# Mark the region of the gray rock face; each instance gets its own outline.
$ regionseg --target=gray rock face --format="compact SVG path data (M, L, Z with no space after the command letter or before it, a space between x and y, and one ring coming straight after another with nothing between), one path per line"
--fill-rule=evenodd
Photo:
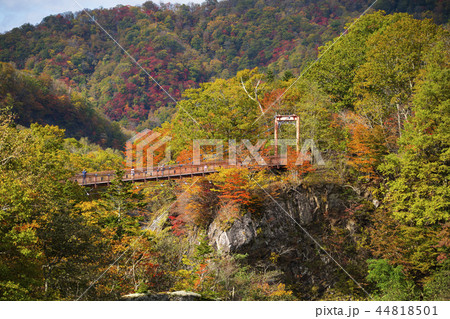
M214 245L218 250L226 253L235 252L249 244L255 239L256 235L256 229L254 223L251 218L251 214L246 214L240 219L234 222L230 229L226 231L221 231L216 223L212 223L209 228L208 235L212 240Z
M170 292L155 294L136 293L123 296L121 299L125 301L198 301L203 300L201 295L193 292L181 291L174 292Z
M263 212L253 217L249 212L234 222L228 230L222 231L214 221L210 226L208 232L208 236L212 245L222 252L238 252L250 246L259 245L273 241L279 242L285 240L293 232L297 233L301 229L298 225L304 226L313 223L317 216L320 205L315 197L307 192L302 192L295 190L289 192L275 202L269 198L264 204Z
M228 230L227 234L230 242L231 251L236 251L243 247L244 247L252 242L256 236L256 231L255 226L250 216L250 214L246 214L239 220L233 223L232 227Z
M315 189L305 189L300 187L294 190L290 190L281 195L274 201L268 197L262 207L262 211L252 214L248 213L233 223L229 229L222 231L214 221L210 226L208 232L210 244L218 250L227 253L248 253L248 260L262 265L268 269L281 269L290 281L297 281L300 277L305 286L311 286L334 271L334 266L328 256L322 252L310 237L319 238L323 231L323 218L325 213L339 214L345 211L345 201L342 197L343 189L328 185L324 185ZM278 259L277 265L272 264L269 257L273 254L277 254Z
M229 238L226 231L222 231L216 222L214 222L209 226L208 233L208 237L210 240L210 244L214 247L219 251L226 253L228 253L231 251L231 247Z

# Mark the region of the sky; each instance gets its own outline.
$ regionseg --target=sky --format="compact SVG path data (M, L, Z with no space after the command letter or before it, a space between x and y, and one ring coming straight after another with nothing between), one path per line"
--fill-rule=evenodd
M106 8L110 8L119 4L126 5L140 5L148 0L0 0L0 34L10 30L15 27L18 27L26 23L37 24L41 22L43 18L49 15L61 13L70 11L74 12L82 10L82 8L86 8L93 9L101 7ZM179 0L165 1L153 0L154 3L158 4L161 2L165 3L169 2L174 3L182 3L186 4L191 3L202 3L206 0Z

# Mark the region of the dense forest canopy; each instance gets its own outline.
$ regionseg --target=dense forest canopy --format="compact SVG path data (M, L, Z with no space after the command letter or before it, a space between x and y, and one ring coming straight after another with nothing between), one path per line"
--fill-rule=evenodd
M53 79L48 75L33 76L30 71L21 71L14 69L11 64L0 62L0 93L2 97L0 101L0 108L10 108L15 116L15 123L26 126L34 123L54 125L65 128L67 136L77 138L88 137L92 141L104 147L112 147L118 149L122 147L125 141L125 136L122 132L118 123L113 123L105 116L93 107L92 99L81 93L69 90L65 84Z
M297 74L317 57L318 47L342 33L344 25L361 14L371 1L277 1L247 0L243 1L208 1L202 4L180 5L163 4L157 5L150 1L146 2L139 7L119 6L112 9L89 10L89 14L106 30L178 101L186 89L198 87L199 83L221 78L231 78L240 70L263 67L276 75L282 75L287 71ZM0 62L14 62L18 69L27 69L38 75L44 73L93 98L93 103L111 119L129 127L154 127L167 119L165 114L173 112L174 102L138 67L115 44L86 14L81 11L76 13L66 13L47 17L37 26L26 24L0 36ZM388 12L405 11L421 16L433 18L439 23L445 23L448 18L449 8L445 1L381 1L375 6ZM170 107L161 113L156 110L162 107Z
M89 11L177 101L177 105L82 12L48 16L38 26L24 25L0 36L0 300L117 300L122 295L136 292L152 294L178 290L193 291L213 300L449 300L450 124L450 39L447 1L379 1L371 11L359 18L371 1L236 1L208 1L200 5L156 5L149 1L138 7L124 6ZM298 165L290 161L280 171L251 167L221 169L216 173L203 178L151 183L127 183L122 180L124 166L121 151L99 147L122 147L128 129L149 128L172 139L165 146L172 150L172 165L191 161L193 139L249 140L253 144L273 137L274 114L299 114L301 142L315 140L325 162L324 168L309 159ZM214 242L214 234L234 229L258 224L247 244L223 253ZM115 170L116 179L105 189L81 187L69 178L82 171ZM305 228L332 257L333 262L302 233ZM295 136L294 127L281 126L280 139ZM296 209L311 207L309 222L296 215ZM274 155L273 144L260 144L263 155ZM294 240L275 247L277 236ZM290 215L286 223L277 205Z

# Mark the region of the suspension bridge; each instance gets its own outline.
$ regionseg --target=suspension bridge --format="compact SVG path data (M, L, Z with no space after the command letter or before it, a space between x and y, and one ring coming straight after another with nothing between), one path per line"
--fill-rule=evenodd
M199 164L180 164L154 167L146 169L126 169L122 180L126 182L141 182L176 179L191 178L195 176L203 176L215 173L222 168L240 167L257 168L279 168L286 165L280 156L270 156L268 157L262 157L266 165L252 164L248 165L244 162L237 161L233 163L228 160L203 162ZM93 187L109 185L115 177L115 171L103 171L99 172L87 172L85 176L82 174L75 175L72 180L76 181L79 185Z
M278 168L286 165L286 158L283 158L278 155L278 131L281 124L286 123L295 123L296 127L296 151L299 152L300 130L300 119L296 114L290 115L276 115L274 125L274 146L275 156L261 156L260 164L252 165L248 165L253 160L243 162L238 160L224 160L208 161L196 164L192 162L188 164L178 164L167 166L161 166L142 169L126 169L123 177L123 181L130 182L140 182L164 180L190 178L197 176L203 176L217 172L220 168L240 167L259 168ZM82 186L98 187L96 186L109 185L115 177L115 171L105 171L101 172L91 172L77 175L72 179ZM146 130L137 134L132 141L127 142L129 150L136 149L136 145L144 142L147 143L153 140L145 140L152 137L150 130ZM130 155L132 158L132 151Z

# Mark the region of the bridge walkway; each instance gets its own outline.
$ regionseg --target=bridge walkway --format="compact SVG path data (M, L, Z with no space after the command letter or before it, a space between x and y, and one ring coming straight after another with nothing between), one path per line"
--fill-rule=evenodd
M209 174L216 173L220 168L243 167L242 163L238 162L231 164L226 160L222 161L204 162L196 165L194 164L188 164L186 165L180 164L162 167L154 167L150 169L134 169L134 175L131 169L126 169L123 177L123 181L130 182L140 182L164 180L191 178L195 176L204 176ZM95 187L100 186L109 185L115 176L115 171L103 171L101 172L95 172L87 173L84 179L82 174L75 175L72 180L76 181L79 185ZM261 165L245 166L248 167L278 167L283 166L279 157L264 157L265 165Z

